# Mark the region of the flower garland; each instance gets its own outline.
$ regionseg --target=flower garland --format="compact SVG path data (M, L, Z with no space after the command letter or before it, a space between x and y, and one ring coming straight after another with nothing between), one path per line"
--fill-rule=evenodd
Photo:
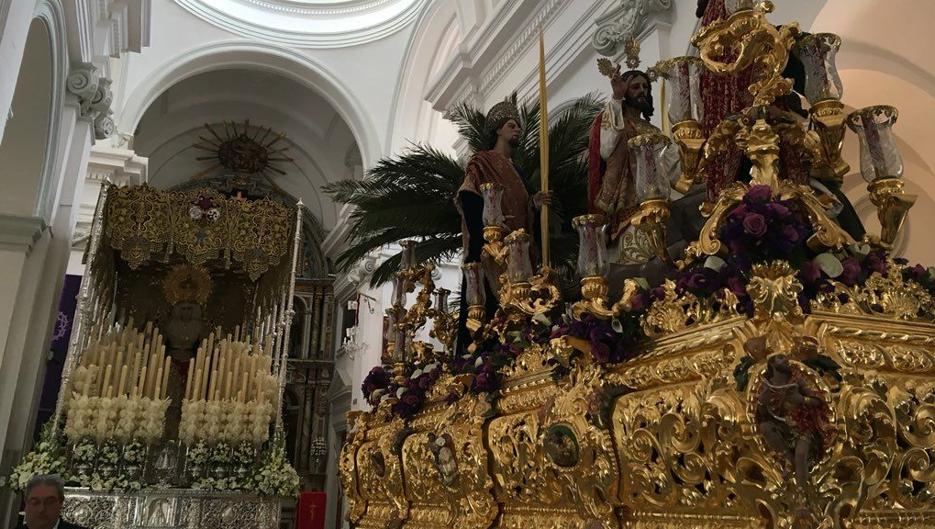
M300 479L296 471L288 461L285 454L285 440L282 434L278 433L266 452L258 469L254 472L249 484L249 489L259 494L272 496L293 497L297 495L300 484Z
M39 441L36 445L12 470L8 480L9 486L16 491L23 491L30 480L37 475L57 474L65 477L67 467L62 446L54 435L49 420L43 428Z
M728 212L718 232L718 238L727 251L724 258L712 254L703 262L677 272L673 278L676 294L689 294L718 303L736 299L735 311L753 316L754 306L747 292L753 265L783 259L791 264L803 286L798 300L803 312L810 313L813 302L837 291L837 286L862 287L873 274L886 276L891 265L900 266L903 280L916 282L935 297L935 267L907 266L907 262L862 243L853 244L844 249L819 253L809 248L806 241L815 233L805 214L796 202L775 197L768 185L754 185L749 188L740 202ZM601 319L589 314L576 319L565 313L554 328L548 317L540 316L526 321L515 328L516 322L499 321L500 312L490 324L491 328L508 329L482 343L473 352L451 360L447 367L449 373L471 375L471 391L476 394L491 393L500 388L501 368L511 365L524 349L535 343L544 343L548 338L573 337L587 342L592 361L600 365L616 364L635 357L648 337L643 328L643 318L653 304L664 299L667 291L661 286L651 287L644 280L628 301L629 309L613 319ZM391 411L404 418L413 416L424 405L425 394L441 373L441 366L433 365L412 368L404 385L397 385L383 367L375 367L364 380L362 389L367 400L374 406L394 395L397 399ZM554 375L561 376L569 367L553 360Z

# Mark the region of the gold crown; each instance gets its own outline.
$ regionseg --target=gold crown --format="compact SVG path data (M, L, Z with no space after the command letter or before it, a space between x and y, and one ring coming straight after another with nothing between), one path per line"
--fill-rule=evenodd
M485 119L486 129L490 132L495 131L504 125L508 120L512 119L519 123L520 120L519 113L515 105L508 99L494 105L488 112Z
M635 37L631 37L625 41L624 48L626 59L626 64L629 69L633 70L639 67L640 61L639 55L640 51L640 43ZM597 60L599 72L603 75L610 78L620 74L620 64L614 65L610 59L605 58L601 58Z

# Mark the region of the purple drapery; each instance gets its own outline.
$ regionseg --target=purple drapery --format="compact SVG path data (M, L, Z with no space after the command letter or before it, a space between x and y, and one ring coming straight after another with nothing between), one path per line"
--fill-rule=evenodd
M66 275L61 293L57 315L53 326L50 345L51 359L47 362L41 397L38 412L34 436L37 440L43 426L54 414L60 388L63 369L68 348L77 302L77 298L80 288L81 276L75 275Z

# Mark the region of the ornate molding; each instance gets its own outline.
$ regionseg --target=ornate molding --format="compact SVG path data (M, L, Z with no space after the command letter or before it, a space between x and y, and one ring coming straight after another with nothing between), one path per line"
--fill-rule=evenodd
M502 76L504 72L511 68L528 48L535 42L540 28L544 28L560 11L561 7L567 6L567 3L560 0L548 0L525 26L521 34L515 38L507 49L500 55L500 59L490 67L485 70L481 78L480 88L482 91L496 82Z
M273 2L266 0L175 0L180 6L209 23L240 35L302 48L335 48L363 44L389 36L411 23L429 0L353 0L337 3Z
M0 249L21 252L29 255L36 243L48 227L44 219L40 217L22 216L0 214Z
M672 0L621 0L619 7L596 20L597 29L592 39L592 44L599 53L606 56L616 56L619 45L630 38L637 38L646 27L652 14L664 12L670 10L673 4Z

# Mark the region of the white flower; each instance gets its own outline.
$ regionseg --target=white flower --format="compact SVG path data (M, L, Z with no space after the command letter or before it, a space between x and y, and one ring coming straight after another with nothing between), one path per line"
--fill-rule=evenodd
M204 213L203 209L196 205L192 205L189 210L189 215L192 220L200 220Z

